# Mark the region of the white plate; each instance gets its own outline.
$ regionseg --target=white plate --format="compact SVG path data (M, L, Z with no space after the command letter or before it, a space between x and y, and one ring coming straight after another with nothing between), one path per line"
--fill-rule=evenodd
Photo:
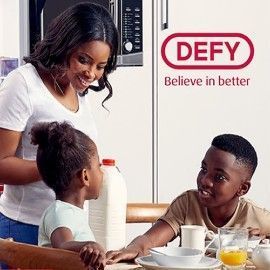
M151 255L149 256L145 256L137 258L135 260L136 263L141 265L142 266L147 269L156 270L156 269L165 270L190 270L211 269L215 269L221 266L222 264L219 260L212 258L207 257L203 257L199 264L195 266L187 267L173 267L161 266L156 263L153 259Z

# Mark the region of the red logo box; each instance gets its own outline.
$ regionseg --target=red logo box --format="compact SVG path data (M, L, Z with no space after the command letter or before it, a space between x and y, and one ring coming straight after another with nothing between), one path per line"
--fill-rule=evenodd
M247 66L252 60L254 56L254 47L252 42L246 35L239 33L174 33L166 38L163 43L161 49L161 54L164 61L168 66L174 69L241 69Z

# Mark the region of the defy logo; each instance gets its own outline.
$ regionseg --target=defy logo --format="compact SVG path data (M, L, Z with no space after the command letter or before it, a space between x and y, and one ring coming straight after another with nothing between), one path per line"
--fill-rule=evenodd
M247 66L252 61L254 54L254 47L250 39L246 35L239 33L176 33L167 37L164 41L161 48L161 54L164 61L167 65L174 69L241 69Z

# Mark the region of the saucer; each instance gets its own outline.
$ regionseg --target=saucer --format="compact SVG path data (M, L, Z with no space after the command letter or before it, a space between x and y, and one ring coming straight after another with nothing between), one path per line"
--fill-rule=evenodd
M145 256L137 258L135 260L136 263L139 264L145 268L151 270L158 270L156 269L165 270L192 270L211 269L215 269L221 266L222 264L219 260L212 258L207 257L203 257L201 261L196 265L188 267L187 266L177 267L173 267L161 266L156 263L153 259L151 255L149 256Z

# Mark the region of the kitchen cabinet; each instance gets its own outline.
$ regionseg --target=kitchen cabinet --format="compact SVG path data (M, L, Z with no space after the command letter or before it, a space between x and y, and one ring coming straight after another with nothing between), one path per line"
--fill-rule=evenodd
M116 71L109 76L109 80L113 88L113 97L104 104L109 111L102 108L101 103L107 94L106 90L99 93L91 93L93 110L97 123L99 135L99 148L101 157L105 158L108 157L116 159L117 165L123 174L128 186L128 202L151 202L152 194L152 161L153 157L152 152L152 49L152 30L151 26L152 8L151 1L143 1L143 21L145 22L143 32L144 43L149 45L144 48L143 62L143 66L122 67L118 67Z
M152 202L153 184L153 141L152 112L153 108L152 93L152 78L153 74L152 65L153 58L152 5L152 1L143 1L143 20L144 24L143 31L143 42L148 45L144 47L143 58L143 66L123 67L118 67L116 71L110 75L109 80L113 88L113 97L104 104L109 111L102 108L101 103L107 94L107 92L103 91L99 93L90 93L92 96L93 113L97 123L99 142L99 147L100 157L105 158L114 158L125 179L127 184L128 202ZM128 229L127 238L127 242L150 227L150 225L142 224L127 224Z

